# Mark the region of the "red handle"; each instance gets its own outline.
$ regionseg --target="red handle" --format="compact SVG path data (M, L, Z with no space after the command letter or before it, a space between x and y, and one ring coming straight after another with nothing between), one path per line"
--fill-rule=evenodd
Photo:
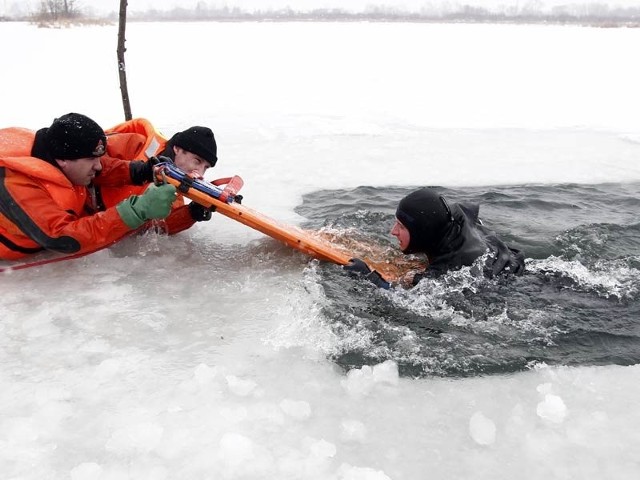
M211 183L216 186L226 185L219 197L219 200L226 203L229 196L233 196L237 195L238 191L243 187L244 183L241 177L236 175L236 176L217 179L212 181Z

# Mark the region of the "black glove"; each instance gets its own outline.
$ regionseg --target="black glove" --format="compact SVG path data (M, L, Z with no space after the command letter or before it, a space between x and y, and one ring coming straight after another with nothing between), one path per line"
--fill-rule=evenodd
M242 203L243 197L242 195L235 195L234 198L234 202L240 204Z
M525 270L525 258L523 252L520 250L509 247L512 254L512 257L508 267L504 270L508 270L511 273L519 276L523 274Z
M361 275L365 278L370 281L379 288L390 289L390 283L383 279L381 275L376 271L372 271L366 264L363 260L356 258L350 259L349 264L342 266L346 271L356 275Z
M489 259L490 263L485 270L485 275L492 278L501 273L520 275L525 271L525 261L524 254L519 250L511 248L495 237L488 237L489 242L494 250L493 262Z
M191 202L188 206L191 216L196 222L209 221L212 217L212 213L215 212L216 208L215 206L205 207L195 202Z
M348 264L343 266L344 270L354 273L364 275L371 273L371 269L368 267L364 261L358 258L350 259Z
M161 162L171 162L170 158L162 156L158 157L153 156L146 161L130 161L130 173L133 185L142 185L150 182L154 182L154 167Z

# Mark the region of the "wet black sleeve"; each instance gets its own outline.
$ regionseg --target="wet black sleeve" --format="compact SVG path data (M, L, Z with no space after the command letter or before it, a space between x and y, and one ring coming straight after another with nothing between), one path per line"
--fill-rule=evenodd
M459 203L460 208L471 221L475 224L482 224L479 218L479 211L480 205L472 203Z

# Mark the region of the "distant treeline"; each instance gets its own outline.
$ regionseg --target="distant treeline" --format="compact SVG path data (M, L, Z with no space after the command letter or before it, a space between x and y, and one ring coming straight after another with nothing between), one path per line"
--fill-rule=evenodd
M210 8L200 2L199 7L192 9L178 7L167 11L151 10L144 12L131 12L129 16L130 20L149 21L201 21L206 20L229 21L370 21L393 22L434 22L519 23L531 23L578 24L604 26L623 26L640 27L640 7L620 8L613 9L606 5L597 4L567 5L556 7L548 11L538 11L531 9L510 9L498 12L479 7L465 5L450 11L433 11L407 12L392 8L370 8L362 12L351 12L340 9L318 9L306 12L295 11L291 9L269 10L248 12L237 8Z
M194 8L177 7L170 10L153 10L141 11L129 10L128 19L132 21L332 21L426 22L439 23L457 22L490 23L529 23L576 24L609 27L625 26L630 27L640 27L640 7L610 7L609 5L596 3L563 5L544 10L539 2L526 2L521 6L506 7L498 11L476 6L462 5L446 8L424 8L417 12L408 12L392 7L370 7L361 12L352 12L341 9L318 9L305 12L289 9L246 11L236 7L211 7L205 2L199 1ZM46 19L51 10L51 21L57 21L62 15L58 12L43 7L62 2L65 7L70 6L75 7L69 16L76 20L96 21L96 17L78 10L73 0L49 0L41 3L40 11L9 17L0 17L0 20L28 20L41 22ZM100 19L117 21L117 13L114 12Z

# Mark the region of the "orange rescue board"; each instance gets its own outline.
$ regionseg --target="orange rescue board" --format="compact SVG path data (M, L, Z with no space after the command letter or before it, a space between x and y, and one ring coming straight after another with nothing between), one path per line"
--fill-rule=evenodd
M342 265L347 264L352 257L329 244L321 241L299 228L283 224L246 206L236 203L226 203L194 188L182 193L192 200L206 207L215 206L217 212L250 227L286 244L312 257ZM178 180L165 176L165 181L179 188L182 183Z
M352 258L360 258L373 270L377 271L388 281L398 281L403 284L407 282L408 275L424 269L424 263L406 257L397 249L391 249L360 242L341 233L318 231L306 231L297 227L281 223L248 207L237 202L238 192L243 187L243 180L238 176L223 178L209 182L192 178L171 164L159 164L154 170L157 183L164 182L172 184L185 196L206 207L214 206L217 212L275 239L311 257L341 265L347 265Z

